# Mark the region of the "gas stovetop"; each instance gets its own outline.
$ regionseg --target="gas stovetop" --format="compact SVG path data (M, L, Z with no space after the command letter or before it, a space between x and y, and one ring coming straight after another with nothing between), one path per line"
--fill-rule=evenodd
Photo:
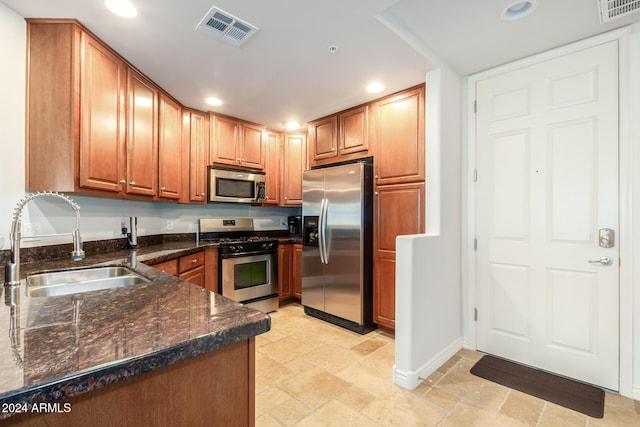
M203 242L219 243L221 253L269 252L277 249L277 240L267 237L254 235L253 219L249 218L222 219L220 218L204 218L199 221L200 229L199 238Z

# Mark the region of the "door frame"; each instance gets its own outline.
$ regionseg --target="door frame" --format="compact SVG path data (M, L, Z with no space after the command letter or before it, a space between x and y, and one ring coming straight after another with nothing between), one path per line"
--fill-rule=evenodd
M466 77L464 81L463 98L463 124L467 124L463 134L467 144L463 166L463 191L464 197L463 217L462 256L462 285L463 347L474 350L477 348L477 335L475 318L476 284L477 286L475 245L476 227L476 191L475 187L476 165L476 119L474 109L476 84L482 80L612 41L618 40L619 92L619 220L618 241L620 248L620 279L619 308L620 326L619 393L629 397L640 398L634 395L633 378L633 270L634 259L632 228L632 183L633 179L632 138L632 87L630 83L632 31L631 25L620 29L599 35Z

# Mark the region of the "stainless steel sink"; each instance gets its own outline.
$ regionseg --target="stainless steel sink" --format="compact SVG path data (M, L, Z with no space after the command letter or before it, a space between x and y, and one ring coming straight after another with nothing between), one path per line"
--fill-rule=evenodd
M124 266L107 266L78 269L46 272L30 275L26 277L27 291L27 295L33 297L49 297L96 291L100 290L123 287L151 281L145 277Z

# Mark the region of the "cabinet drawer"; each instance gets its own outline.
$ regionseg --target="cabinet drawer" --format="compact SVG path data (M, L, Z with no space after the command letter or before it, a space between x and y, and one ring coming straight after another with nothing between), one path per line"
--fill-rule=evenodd
M177 259L173 259L168 261L167 261L153 265L153 268L157 269L165 273L175 276L177 276L178 272L178 264Z
M204 251L200 251L200 252L188 255L181 257L178 261L179 269L179 273L182 273L203 265L205 260Z

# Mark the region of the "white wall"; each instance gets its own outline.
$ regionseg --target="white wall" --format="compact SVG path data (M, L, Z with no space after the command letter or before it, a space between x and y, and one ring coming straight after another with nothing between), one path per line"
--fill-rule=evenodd
M396 347L394 373L394 383L413 390L419 383L421 378L426 378L462 347L461 318L461 266L460 262L461 180L461 146L460 125L461 97L460 76L444 65L426 75L427 165L426 194L426 235L400 236L396 239Z
M640 400L640 148L638 144L640 140L640 82L637 77L640 76L640 23L632 25L632 35L629 48L629 78L631 86L630 97L630 119L633 125L631 130L633 174L633 186L631 197L632 220L636 226L632 228L633 251L634 255L632 276L633 286L633 297L632 350L633 388L633 399Z
M24 19L0 3L0 50L2 57L2 65L0 69L0 91L2 102L0 102L0 150L3 154L4 159L1 164L2 176L2 184L0 188L0 247L7 244L14 205L24 193L25 180L24 165L25 154L24 149L25 127L25 88L26 26Z
M5 249L9 247L9 236L14 207L25 194L25 153L26 23L22 17L0 3L0 50L3 64L0 68L0 92L2 100L0 104L0 152L5 153L2 168L3 181L0 191L0 248ZM120 237L121 222L128 224L128 216L137 216L139 235L195 232L198 218L219 216L258 217L288 216L301 213L299 208L277 208L230 204L182 205L171 203L156 203L76 196L70 195L80 206L82 236L85 241L108 239ZM75 224L75 217L63 202L42 198L30 202L23 214L23 235L27 236L33 233L61 233L72 230ZM69 240L61 238L41 241L26 241L23 246L36 246Z

